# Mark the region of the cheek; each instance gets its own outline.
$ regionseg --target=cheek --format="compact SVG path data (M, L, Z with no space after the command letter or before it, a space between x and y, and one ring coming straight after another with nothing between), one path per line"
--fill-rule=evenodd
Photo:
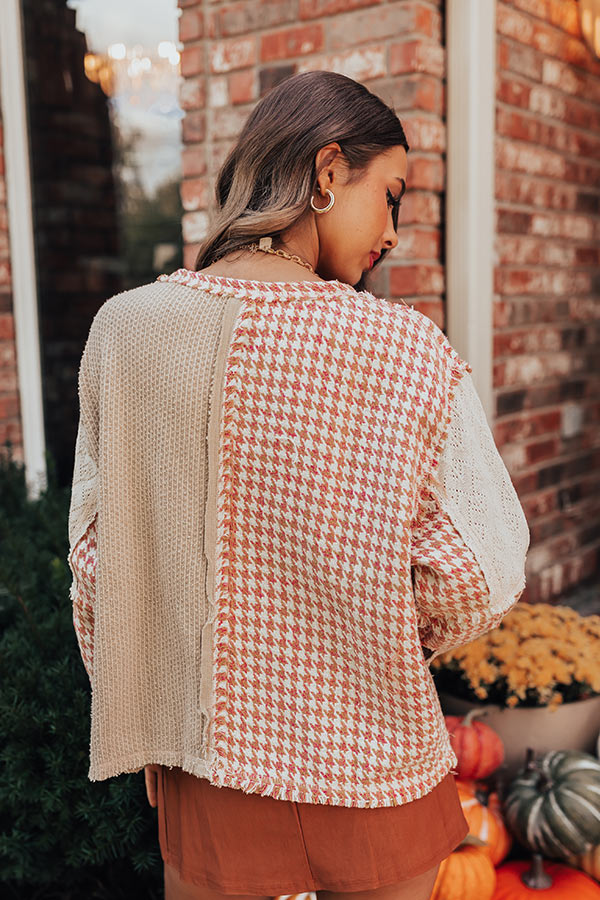
M347 221L352 223L352 227L347 229L349 241L362 249L362 245L368 244L368 250L375 246L376 241L386 228L387 218L387 203L377 203L374 199L373 192L369 191L366 195L356 198L356 202L353 202L352 215Z

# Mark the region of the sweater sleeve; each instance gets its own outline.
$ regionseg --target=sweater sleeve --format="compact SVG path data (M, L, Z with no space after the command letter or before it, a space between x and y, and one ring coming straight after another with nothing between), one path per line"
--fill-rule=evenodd
M460 380L455 390L446 433L434 474L423 488L412 529L411 560L415 600L422 645L432 651L428 663L447 650L471 641L495 627L518 600L525 587L525 563L530 537L525 516L508 472L497 449L482 406L468 371Z

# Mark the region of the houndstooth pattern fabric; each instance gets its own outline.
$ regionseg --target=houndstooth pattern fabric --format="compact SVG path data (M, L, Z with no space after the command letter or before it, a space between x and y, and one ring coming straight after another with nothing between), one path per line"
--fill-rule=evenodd
M97 562L97 543L96 518L95 516L83 536L77 541L69 558L70 566L73 576L70 593L70 598L72 602L73 623L83 663L90 680L92 680L96 586Z
M221 393L211 414L218 422L218 452L211 475L216 486L214 578L207 578L208 616L202 634L202 649L210 664L204 673L198 716L206 718L195 754L151 746L137 763L175 764L218 785L299 801L364 807L401 804L427 794L456 764L423 646L436 653L497 624L489 609L489 588L484 571L464 536L433 493L446 446L457 386L470 370L434 323L407 305L393 304L336 282L270 283L239 281L180 270L158 281L197 292L197 303L210 304L214 298L238 298L239 311L226 349ZM506 612L520 596L521 589L503 598ZM83 559L90 530L72 561ZM151 340L160 340L160 320L156 320Z
M483 572L471 548L467 547L447 513L440 509L432 492L426 491L413 529L411 560L415 598L417 604L420 638L423 645L435 651L428 662L452 647L469 642L499 624L507 609L493 616L489 609L489 588ZM512 597L516 603L522 592L522 588Z

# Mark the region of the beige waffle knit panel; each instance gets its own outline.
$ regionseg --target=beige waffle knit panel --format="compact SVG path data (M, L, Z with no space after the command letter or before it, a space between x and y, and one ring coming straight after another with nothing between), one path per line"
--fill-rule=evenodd
M218 432L224 364L240 301L160 281L109 299L100 310L91 329L80 373L81 410L98 408L98 555L89 780L99 780L140 769L147 763L182 766L200 776L208 774L205 753L212 687L210 582L214 565L214 512L217 492Z

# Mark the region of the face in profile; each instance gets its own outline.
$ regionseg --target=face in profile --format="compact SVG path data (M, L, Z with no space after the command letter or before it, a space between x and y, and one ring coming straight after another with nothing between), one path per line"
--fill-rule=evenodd
M347 171L339 158L323 170L319 177L319 193L315 195L315 205L323 208L328 202L327 187L334 193L335 201L332 209L322 215L314 215L319 242L319 255L316 270L325 279L335 279L350 284L357 284L363 275L370 270L383 250L394 248L398 244L397 223L399 202L406 189L407 153L401 145L382 152L373 158L359 180L349 181Z

